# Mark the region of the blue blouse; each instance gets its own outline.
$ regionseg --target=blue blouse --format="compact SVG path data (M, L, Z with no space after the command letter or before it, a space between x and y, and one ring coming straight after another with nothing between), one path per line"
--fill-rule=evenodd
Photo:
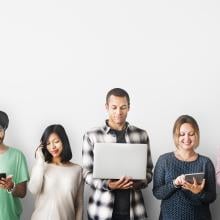
M160 220L211 220L211 215L209 205L212 202L216 199L216 189L215 170L212 161L207 157L200 155L198 157L195 161L191 161L189 162L178 160L172 152L160 156L156 164L154 172L153 185L153 194L157 199L162 200L161 203ZM173 180L177 177L183 174L192 173L197 173L200 172L205 172L205 186L202 192L194 195L191 191L181 188L176 188L173 184Z

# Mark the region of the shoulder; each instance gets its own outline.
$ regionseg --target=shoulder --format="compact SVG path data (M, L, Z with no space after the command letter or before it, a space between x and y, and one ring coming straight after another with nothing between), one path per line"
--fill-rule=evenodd
M15 156L25 157L24 156L24 155L22 151L18 149L13 147L9 147L9 149L8 149L10 153L11 154Z
M134 132L147 133L146 130L143 129L133 125L128 124L130 125L128 127L129 131Z
M209 157L202 155L199 154L199 160L203 163L208 163L213 164L211 159Z
M73 177L76 178L79 183L83 181L83 171L82 167L78 164L74 163L71 163L71 168Z
M148 139L148 135L147 131L141 128L137 127L133 125L129 125L128 128L128 134L132 136L132 135L137 136L144 137L142 138Z
M160 155L157 161L158 162L164 162L173 160L173 152L170 152Z
M73 162L73 166L77 171L78 169L81 173L82 169L81 165L74 163Z
M155 172L159 172L163 170L168 170L168 172L173 172L173 170L179 166L177 161L174 156L173 152L170 152L160 155L158 159L157 160L155 168Z
M98 127L95 127L86 132L83 137L83 141L85 146L86 146L87 142L90 146L93 145L94 143L101 142L105 142L105 138L108 136L108 132L109 128L106 126L102 126ZM83 148L85 149L87 148Z
M149 138L147 132L143 129L140 128L133 125L131 125L129 124L127 128L127 134L129 137L131 143L139 143L148 144L149 147Z
M92 135L103 134L105 131L105 126L100 126L98 127L94 127L89 130L85 132L85 135L89 136Z
M71 162L70 166L75 172L82 173L83 169L82 168L79 164L73 163Z

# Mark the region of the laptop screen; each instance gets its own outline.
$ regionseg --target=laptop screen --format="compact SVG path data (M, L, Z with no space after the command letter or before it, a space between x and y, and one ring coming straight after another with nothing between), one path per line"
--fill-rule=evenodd
M147 144L142 144L120 143L96 143L94 147L94 157L93 174L93 178L106 179L119 179L123 176L128 176L134 179L146 179L147 155Z

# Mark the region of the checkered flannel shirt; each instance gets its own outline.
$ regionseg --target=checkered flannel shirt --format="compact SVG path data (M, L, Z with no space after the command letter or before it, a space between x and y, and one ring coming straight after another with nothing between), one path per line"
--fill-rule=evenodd
M82 154L83 160L84 175L86 183L89 184L93 191L89 199L88 210L88 214L91 219L96 220L111 220L113 211L114 197L114 192L109 189L107 184L107 180L99 179L93 179L93 158L94 156L93 151L95 143L116 143L116 135L111 132L111 128L108 126L106 121L106 125L102 127L95 128L85 133L83 140L83 150ZM142 143L148 145L148 154L147 167L146 180L140 181L139 187L131 190L130 197L130 220L142 220L147 218L147 215L141 190L143 188L145 188L152 179L152 172L153 166L150 149L149 142L149 138L146 131L131 125L127 124L125 138L127 143Z

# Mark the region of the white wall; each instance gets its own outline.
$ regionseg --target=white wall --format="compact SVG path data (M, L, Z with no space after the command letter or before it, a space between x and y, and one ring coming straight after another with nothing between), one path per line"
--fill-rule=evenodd
M214 163L217 149L220 145L219 130L220 119L219 115L220 105L219 92L220 28L220 1L193 0L179 1L174 0L160 1L100 1L41 0L35 1L21 0L19 1L0 1L0 109L8 112L10 119L10 125L5 142L9 145L18 147L26 154L30 168L34 161L34 149L39 144L39 140L44 128L48 125L54 123L60 123L64 125L69 135L74 155L74 161L81 163L81 150L83 133L92 127L102 124L106 116L104 107L105 97L108 90L114 87L123 87L131 94L131 109L128 120L132 123L147 130L150 136L154 164L160 154L173 150L172 131L173 124L178 116L185 113L194 116L198 121L201 131L201 144L197 152L210 156ZM159 202L152 196L152 184L144 191L144 195L149 216L149 220L157 219L159 211ZM33 210L33 198L29 193L23 202L24 210L23 219L28 220ZM212 206L213 219L217 220L220 214L219 205L219 197ZM87 200L88 192L87 188L85 196Z

